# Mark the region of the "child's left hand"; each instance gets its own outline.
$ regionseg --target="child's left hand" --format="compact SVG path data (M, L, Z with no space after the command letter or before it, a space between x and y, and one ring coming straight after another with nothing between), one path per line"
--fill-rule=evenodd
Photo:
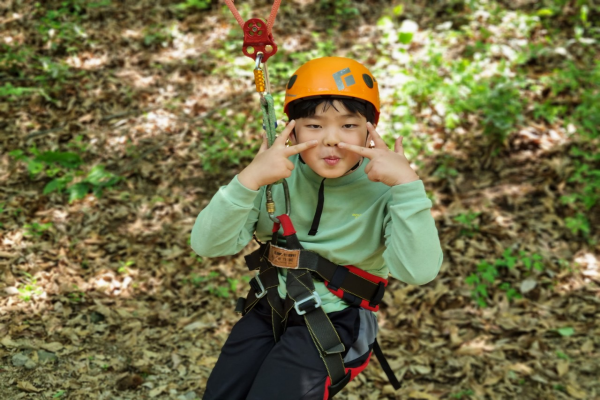
M395 142L394 151L390 150L385 142L376 131L374 126L369 122L367 126L371 139L375 145L373 148L369 148L348 144L341 141L338 145L339 148L351 151L369 159L370 161L366 167L365 172L370 180L376 182L381 182L389 186L393 186L411 182L418 180L418 176L410 166L408 161L404 154L402 143L402 135Z

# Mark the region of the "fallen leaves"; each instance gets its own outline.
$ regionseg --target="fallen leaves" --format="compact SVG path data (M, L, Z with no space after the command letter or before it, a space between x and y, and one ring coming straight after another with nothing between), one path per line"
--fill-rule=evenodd
M17 383L17 387L22 390L31 393L38 393L42 391L42 389L39 389L35 387L30 383L26 381L18 381Z

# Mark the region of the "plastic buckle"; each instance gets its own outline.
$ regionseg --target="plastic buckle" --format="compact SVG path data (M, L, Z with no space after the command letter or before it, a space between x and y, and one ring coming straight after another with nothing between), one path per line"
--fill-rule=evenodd
M322 303L320 297L316 291L313 291L312 294L305 298L301 300L296 301L294 305L294 307L298 315L303 315L307 313L307 311L305 310L301 310L299 306L311 300L312 300L316 303L312 306L316 309L320 307Z
M261 281L258 274L254 277L254 279L250 281L251 286L254 288L255 292L255 296L259 299L263 297L267 294L267 291ZM252 283L255 282L258 286L258 287L254 284Z

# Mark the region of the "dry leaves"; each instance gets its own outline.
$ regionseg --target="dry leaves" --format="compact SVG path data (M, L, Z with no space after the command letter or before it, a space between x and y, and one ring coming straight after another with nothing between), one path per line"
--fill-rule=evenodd
M96 10L81 28L95 38L96 46L65 58L74 71L93 71L83 77L61 83L65 97L50 106L36 96L26 103L0 101L0 148L0 252L0 397L8 399L50 398L63 391L68 399L138 399L145 398L191 400L200 397L230 328L239 318L233 311L235 298L245 292L247 271L241 256L199 260L189 250L188 239L195 217L216 190L238 171L232 168L219 176L204 171L198 155L204 151L204 114L224 107L252 119L256 112L253 101L240 101L240 94L248 91L248 79L228 80L218 75L210 51L235 23L218 11L192 13L180 23L188 47L147 48L142 45L147 27L173 22L171 11L155 1L126 1L105 11ZM376 360L336 398L341 400L482 398L491 399L591 399L600 397L600 297L597 249L566 238L558 201L570 172L567 139L562 130L531 124L511 139L515 148L535 149L534 153L515 150L507 156L480 160L486 150L473 143L446 142L440 148L465 163L457 179L441 179L428 170L433 159L427 159L420 173L436 200L434 210L446 259L438 279L420 288L392 281L379 314L381 346L404 386L395 392ZM25 166L15 164L4 149L64 149L79 133L85 136L87 162L102 164L126 178L119 190L107 190L100 199L92 195L68 205L63 195L41 195L45 181L31 180ZM500 278L516 287L525 298L508 303L501 291L492 290L489 309L478 309L471 300L471 289L464 281L480 261L498 259L506 247L514 246L543 255L545 271L536 275L513 269ZM309 12L302 8L294 18L280 18L275 36L304 50L316 46L310 30L319 29ZM26 17L4 22L5 36L18 40L35 37L35 18ZM480 212L477 234L465 235L453 217L468 211ZM374 31L366 24L357 32L339 38L338 48L345 49L344 40L373 41ZM35 364L31 370L11 364L13 356L27 352ZM25 224L52 222L52 228L33 236L26 234ZM360 2L368 7L361 17L375 19L384 9L373 2ZM560 260L577 260L569 269L560 266ZM573 335L560 335L561 328L573 328ZM41 362L42 349L55 355ZM309 7L317 2L299 0L294 3ZM23 299L29 285L31 299ZM263 3L255 9L269 11Z

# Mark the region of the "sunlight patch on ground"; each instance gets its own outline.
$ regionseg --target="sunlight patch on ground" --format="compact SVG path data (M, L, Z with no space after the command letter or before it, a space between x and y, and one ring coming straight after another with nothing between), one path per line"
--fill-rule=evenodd
M183 34L175 27L171 32L173 39L171 46L169 48L165 49L151 59L160 63L167 63L176 60L182 60L188 58L192 59L199 56L202 52L196 46L197 40L201 40L195 36L197 35L189 34Z
M138 275L138 270L132 270L128 268L126 273L122 274L118 274L114 271L105 269L96 276L88 280L88 284L91 290L104 293L110 296L118 296L126 298L131 297L131 292L129 289L133 283L134 277Z
M146 88L156 83L156 75L145 76L141 75L138 71L132 68L128 68L130 69L125 69L115 72L115 76L124 80L124 83L128 84L136 88Z
M104 67L108 61L108 54L96 55L89 52L84 52L84 53L73 55L67 58L66 63L70 66L74 68L88 70L97 70Z
M153 56L150 60L161 63L167 63L176 60L181 60L187 58L197 57L202 54L207 52L212 48L218 48L217 42L227 38L231 29L230 25L217 24L216 17L209 17L203 22L207 25L216 27L216 28L198 35L189 33L183 34L176 25L169 29L169 33L172 38L172 42L169 48L163 50ZM244 38L240 31L241 39Z
M582 267L582 274L590 279L587 280L588 282L593 279L599 280L597 279L600 278L600 261L598 258L598 256L591 253L585 253L580 256L575 258L574 261Z

